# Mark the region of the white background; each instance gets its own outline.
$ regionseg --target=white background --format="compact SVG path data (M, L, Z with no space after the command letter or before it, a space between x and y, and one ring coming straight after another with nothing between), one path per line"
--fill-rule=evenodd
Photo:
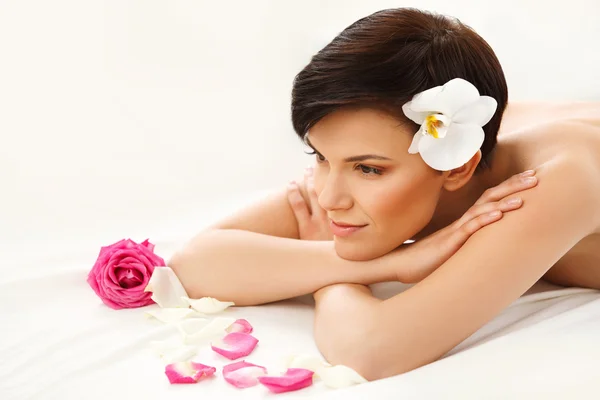
M373 0L233 1L99 1L65 0L41 1L0 1L0 252L15 274L23 258L48 260L48 253L66 248L91 253L90 264L95 258L98 247L129 236L137 240L159 236L177 241L186 239L216 214L215 208L248 198L249 193L275 188L298 176L309 160L291 127L289 106L292 80L314 54L353 21L385 7L412 6L454 15L477 30L494 47L507 75L511 100L600 100L599 2L595 0L571 0L554 7L545 1L377 1Z

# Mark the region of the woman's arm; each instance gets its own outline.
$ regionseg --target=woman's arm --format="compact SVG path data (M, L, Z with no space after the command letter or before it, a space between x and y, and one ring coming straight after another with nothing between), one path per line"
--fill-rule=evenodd
M189 295L193 298L208 296L224 301L232 301L239 306L260 304L289 298L315 292L319 288L337 283L347 282L367 285L396 279L395 266L387 263L387 259L379 259L368 261L350 261L340 258L335 251L333 241L317 241L299 240L270 236L247 231L230 229L224 230L217 229L203 233L170 260L169 265L176 273Z
M523 193L524 207L520 212L508 214L500 221L475 233L457 253L421 282L395 297L382 301L372 297L368 289L355 285L335 285L321 290L315 294L316 304L315 337L321 352L332 364L344 364L356 370L368 379L378 379L403 373L437 360L490 320L533 285L548 269L580 240L597 229L600 223L600 191L598 187L600 172L597 162L582 154L576 159L549 162L538 169L539 184L537 188Z
M323 287L337 283L354 283L366 285L380 282L398 280L409 283L418 281L438 267L458 250L472 234L484 226L500 220L502 213L490 216L491 211L509 212L520 208L520 204L511 204L500 200L514 193L529 189L532 185L515 176L499 185L485 195L459 220L418 243L370 261L349 261L341 258L336 254L333 241L313 241L284 238L238 229L212 229L200 234L170 260L169 265L175 272L190 296L195 298L209 296L225 301L232 301L239 305L252 305L275 301L311 293ZM307 204L295 203L293 207L301 237L319 235L327 229L327 213L319 207L317 197L309 179ZM312 210L309 216L308 209Z

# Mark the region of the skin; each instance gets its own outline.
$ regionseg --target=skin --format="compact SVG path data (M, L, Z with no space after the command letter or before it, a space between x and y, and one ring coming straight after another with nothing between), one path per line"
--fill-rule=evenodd
M434 190L428 195L439 199L431 220L421 226L421 216L431 213L431 203L425 199L413 219L403 221L419 232L412 238L417 240L439 229L460 216L480 194L520 170L535 168L540 183L535 189L522 194L523 209L478 232L450 259L416 286L401 294L384 301L374 298L367 287L361 285L341 284L324 288L315 293L316 307L315 334L318 346L330 362L352 366L369 379L377 379L402 373L436 360L490 320L542 277L554 283L600 289L600 214L597 209L600 201L600 167L597 156L600 152L600 104L587 103L566 105L528 104L511 106L507 111L490 170L471 176L458 190ZM401 192L391 192L385 202L363 210L376 224L385 225L387 202L403 201ZM318 131L312 141L325 146L316 135L337 134L337 129L346 129L350 119L358 116L357 112L332 117L328 122L328 131ZM321 183L316 185L320 204L330 210L340 210L343 203L320 201L324 191ZM385 127L385 118L364 109L361 117ZM338 200L351 195L360 204L363 191L354 186L355 192L338 190ZM406 326L404 321L419 320L419 329ZM335 248L346 255L345 242ZM385 151L385 143L381 142L376 150ZM351 336L341 340L344 332L353 332ZM337 162L331 170L340 171ZM398 233L398 240L407 237ZM376 328L385 325L385 331Z
M379 257L391 251L421 231L432 219L448 174L442 174L428 167L419 156L406 152L412 139L408 127L400 125L397 120L377 110L364 108L340 110L325 117L312 128L308 136L309 143L317 153L314 171L314 184L319 206L325 210L330 219L348 224L366 226L354 234L347 237L334 237L335 248L340 257L353 260L367 260ZM368 159L360 162L344 162L346 157L370 154L391 159L385 160Z
M542 277L563 285L600 288L600 162L600 105L595 103L569 104L511 104L506 111L490 169L475 174L480 153L460 168L442 173L430 170L417 155L407 154L412 133L386 115L371 109L348 109L332 114L315 125L309 135L312 144L328 160L315 166L314 190L300 183L296 190L286 189L217 223L195 238L169 262L192 297L209 296L235 301L239 305L259 304L313 291L316 302L315 341L328 362L347 365L371 380L406 372L438 359L502 311ZM408 239L416 239L415 247L466 214L477 201L516 173L533 169L539 185L517 194L524 204L521 210L504 214L500 220L475 231L453 255L421 278L411 289L384 301L372 297L367 284L399 278L394 269L420 262L423 255L436 252L438 245L412 259L394 249ZM329 218L355 224L369 224L355 237L342 238L322 236ZM369 152L387 156L393 161L361 161L369 167L387 168L382 176L365 176L355 163L343 163L344 158ZM299 202L292 194L302 194ZM255 276L270 276L267 280Z

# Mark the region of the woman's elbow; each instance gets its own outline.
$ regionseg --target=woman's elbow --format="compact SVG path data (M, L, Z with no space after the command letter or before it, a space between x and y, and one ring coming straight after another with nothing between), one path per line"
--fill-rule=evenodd
M417 368L425 363L413 363L409 361L415 356L411 354L411 349L406 349L406 357L397 357L391 355L402 353L395 349L393 350L389 348L392 343L383 343L371 334L364 334L352 335L353 337L348 340L338 340L330 349L322 349L322 353L329 362L334 365L341 364L353 369L368 381L373 381L399 375ZM399 345L396 341L395 345Z

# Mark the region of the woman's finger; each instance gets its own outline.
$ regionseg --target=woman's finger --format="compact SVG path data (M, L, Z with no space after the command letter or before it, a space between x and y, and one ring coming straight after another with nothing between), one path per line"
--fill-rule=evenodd
M299 228L301 231L310 219L310 213L307 205L304 199L296 182L293 181L288 184L287 191L288 201L294 213L298 223Z
M459 240L461 246L468 238L483 227L499 220L502 218L503 214L500 210L494 210L494 211L482 214L472 219L461 226L456 232L455 239Z
M318 196L315 190L314 185L314 177L312 168L307 168L305 171L305 178L306 188L308 196L310 203L310 208L313 216L320 218L323 217L324 211L320 206L318 202Z
M457 229L469 221L475 219L481 215L490 213L497 210L503 212L507 212L519 209L523 204L523 200L519 195L515 195L503 199L499 201L491 202L472 206L460 219L456 221L454 228Z
M537 180L534 169L520 174L515 175L500 184L485 191L481 197L476 201L475 205L498 201L510 195L533 187L537 185Z

